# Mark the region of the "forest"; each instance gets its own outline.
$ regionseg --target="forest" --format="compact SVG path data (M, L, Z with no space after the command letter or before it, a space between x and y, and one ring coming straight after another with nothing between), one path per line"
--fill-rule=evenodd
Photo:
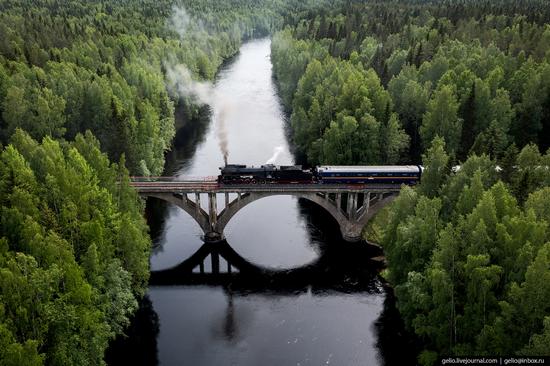
M311 164L423 164L424 170L420 186L403 188L398 198L367 228L366 237L381 244L389 264L383 275L394 289L398 307L408 332L414 335L420 365L434 365L440 357L476 355L550 355L550 116L550 13L544 1L473 1L399 1L349 2L336 9L314 13L293 25L289 24L273 35L272 62L282 101L290 116L293 140L303 160Z
M223 62L235 56L244 40L271 35L273 72L300 160L308 164L422 164L425 168L420 186L403 189L398 198L368 228L367 237L383 245L389 265L382 275L394 289L406 330L415 337L419 364L432 366L439 357L450 355L550 355L550 51L550 9L544 0L391 0L387 1L211 0L0 0L0 365L102 365L105 349L113 338L123 332L147 288L151 242L143 214L143 203L128 185L130 175L161 175L177 127L176 114L191 120L202 108L199 102L178 92L178 85L190 80L173 80L173 70L183 67L193 80L213 80Z

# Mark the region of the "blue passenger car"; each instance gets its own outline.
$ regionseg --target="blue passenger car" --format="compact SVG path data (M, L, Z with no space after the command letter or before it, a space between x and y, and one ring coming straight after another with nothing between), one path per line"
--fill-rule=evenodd
M316 169L317 178L320 183L327 184L402 184L413 185L419 182L422 171L422 167L417 165L409 165L405 166L321 166Z

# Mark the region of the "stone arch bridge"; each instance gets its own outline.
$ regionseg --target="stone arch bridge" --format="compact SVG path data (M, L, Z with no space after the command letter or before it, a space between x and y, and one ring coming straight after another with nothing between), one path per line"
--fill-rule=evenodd
M393 200L399 192L401 186L397 184L369 185L322 184L259 184L237 185L220 185L216 181L200 180L177 180L159 177L143 179L134 178L131 183L141 197L153 197L174 204L189 214L199 225L204 233L204 239L208 242L224 240L224 229L234 215L247 205L257 200L267 197L281 195L290 195L312 201L330 213L334 219L338 222L343 238L348 241L361 241L361 232L366 223L382 208ZM206 207L201 207L201 198L204 194L208 197ZM219 208L218 201L224 202Z

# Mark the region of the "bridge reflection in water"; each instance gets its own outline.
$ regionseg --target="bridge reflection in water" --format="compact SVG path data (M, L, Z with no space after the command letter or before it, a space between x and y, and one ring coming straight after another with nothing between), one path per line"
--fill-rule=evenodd
M295 298L312 296L320 299L340 294L369 298L369 296L384 296L383 309L374 325L374 330L377 339L376 346L385 361L385 365L399 365L406 364L414 358L412 347L408 337L404 334L402 324L395 306L392 291L379 276L379 272L383 265L380 261L372 259L380 255L381 251L378 247L360 243L348 243L343 241L337 245L328 245L322 249L321 256L314 262L298 268L285 270L276 270L263 268L248 261L237 253L226 241L215 243L206 243L192 255L173 268L151 273L150 285L153 291L169 290L173 285L182 286L199 291L206 286L220 287L225 295L225 311L217 321L216 336L228 342L238 342L246 331L246 322L243 323L241 308L243 299L252 297L259 298ZM127 339L119 341L116 353L108 355L115 365L117 360L133 361L135 365L157 365L156 353L159 328L158 317L147 296L136 316L141 317L133 322ZM139 342L128 346L129 353L125 352L124 342ZM226 266L216 266L216 257ZM400 347L400 352L395 352L396 345ZM203 270L201 274L201 262Z
M268 289L286 287L292 292L304 287L318 284L322 287L326 287L329 282L336 285L349 276L350 269L359 270L370 277L376 276L377 272L383 265L380 260L372 260L381 256L381 251L378 247L361 244L344 242L337 248L325 248L322 255L314 262L298 268L280 270L264 268L249 261L238 254L226 241L222 240L218 242L206 242L192 255L178 265L172 268L151 272L150 285L180 285L213 284L222 285L230 283L233 288L241 286ZM380 287L372 286L373 280L361 281L365 286L361 290L371 292L380 292Z

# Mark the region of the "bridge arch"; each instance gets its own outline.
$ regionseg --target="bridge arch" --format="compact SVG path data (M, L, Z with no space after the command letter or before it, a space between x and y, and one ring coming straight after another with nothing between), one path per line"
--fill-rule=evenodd
M336 209L337 207L328 200L315 193L293 192L264 192L260 193L246 193L237 198L232 201L222 210L218 216L217 222L215 226L216 232L223 232L226 226L229 222L238 212L251 203L266 197L277 196L292 196L305 199L315 203L323 208L337 221L340 226L345 225L347 219L343 212Z
M189 214L190 217L194 219L201 228L205 234L211 230L211 226L208 215L205 210L200 207L200 205L188 199L186 195L173 193L147 193L146 197L150 197L159 199L175 205L180 208L184 211Z

